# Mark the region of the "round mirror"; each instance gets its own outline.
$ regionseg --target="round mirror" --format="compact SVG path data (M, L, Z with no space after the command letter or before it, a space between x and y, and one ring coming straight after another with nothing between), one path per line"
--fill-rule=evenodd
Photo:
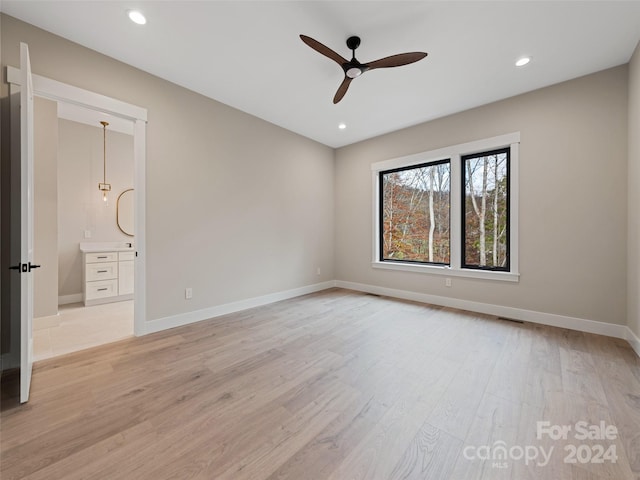
M129 236L134 236L134 189L126 189L118 196L117 203L117 226L123 233Z

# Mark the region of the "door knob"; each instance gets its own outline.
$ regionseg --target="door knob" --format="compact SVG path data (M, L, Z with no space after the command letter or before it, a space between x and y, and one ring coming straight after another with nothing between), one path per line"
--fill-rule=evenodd
M24 264L20 263L18 265L12 266L9 267L10 270L19 270L21 274L22 273L26 273L31 271L32 270L37 268L41 268L41 265L33 264L32 265L30 261L28 264Z

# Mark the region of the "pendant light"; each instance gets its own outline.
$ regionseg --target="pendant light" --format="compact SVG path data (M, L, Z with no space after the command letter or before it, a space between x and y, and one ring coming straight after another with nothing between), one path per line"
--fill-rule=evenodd
M110 124L104 120L99 123L103 126L103 183L98 184L100 190L103 194L103 201L107 202L107 192L111 191L111 184L106 182L106 127Z

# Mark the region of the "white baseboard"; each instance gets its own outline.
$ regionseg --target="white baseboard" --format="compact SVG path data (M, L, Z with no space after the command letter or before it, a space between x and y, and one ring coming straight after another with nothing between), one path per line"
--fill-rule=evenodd
M335 286L334 280L293 289L251 298L182 314L175 315L144 322L144 330L143 334L158 332L167 329L185 325L252 308L265 305L331 288Z
M50 315L35 317L33 318L34 322L37 321L42 322L46 322L59 319L60 315L59 311L58 313L54 314L55 315Z
M627 331L626 339L629 343L638 356L640 357L640 337L639 337L628 327L626 327Z
M507 318L552 326L624 339L628 340L631 330L625 326L590 320L516 308L471 301L453 298L407 291L345 281L336 281L335 286L337 287L420 302L498 316ZM634 347L637 353L639 348Z
M80 303L83 301L83 297L82 293L78 293L80 294L75 294L59 296L58 299L58 305L63 305L75 303Z
M294 289L265 295L208 308L144 322L144 334L152 333L205 320L232 313L285 300L335 287L414 301L481 313L546 325L624 339L628 341L636 353L640 356L640 339L631 329L626 326L567 316L453 298L371 285L337 280L324 282Z

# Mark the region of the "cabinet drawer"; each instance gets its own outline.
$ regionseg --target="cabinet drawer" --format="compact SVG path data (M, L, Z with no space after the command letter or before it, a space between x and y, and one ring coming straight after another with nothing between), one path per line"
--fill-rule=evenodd
M85 253L85 263L111 262L115 262L118 260L117 256L117 252L99 252L95 253Z
M111 280L105 280L101 281L87 282L86 285L85 301L88 300L96 299L113 296L117 295L117 279Z
M122 252L118 252L118 260L121 261L125 261L134 260L135 252L133 251L126 251Z
M114 262L108 263L92 263L86 265L85 276L85 280L88 282L93 281L104 280L117 279L118 273L118 263Z

